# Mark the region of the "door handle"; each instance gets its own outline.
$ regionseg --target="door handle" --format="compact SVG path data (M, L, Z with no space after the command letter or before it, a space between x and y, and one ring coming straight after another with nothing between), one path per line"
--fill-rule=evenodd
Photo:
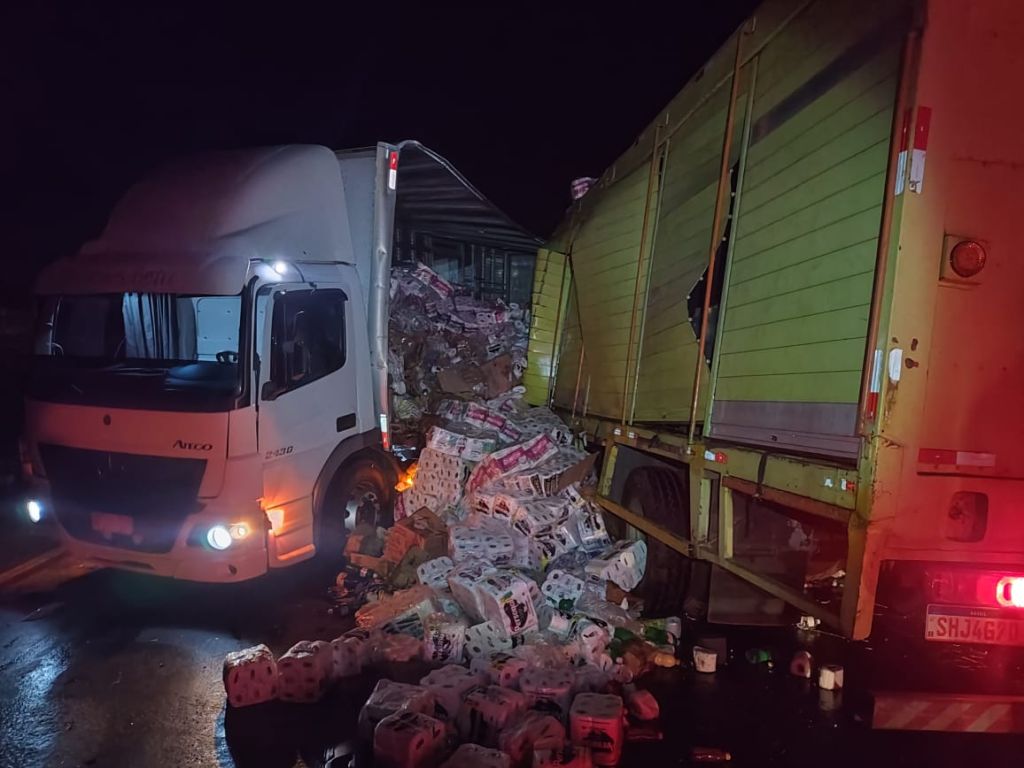
M355 412L336 418L336 432L342 432L356 426L356 415Z

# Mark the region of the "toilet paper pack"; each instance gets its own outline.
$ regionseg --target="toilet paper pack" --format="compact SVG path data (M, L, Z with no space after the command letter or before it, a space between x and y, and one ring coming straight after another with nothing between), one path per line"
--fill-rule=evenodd
M301 642L294 645L277 660L279 698L284 701L300 703L311 703L319 700L327 690L333 678L334 664L331 645L325 641Z
M434 768L443 753L446 741L444 724L439 720L421 713L410 711L400 711L381 719L374 729L373 741L375 765L381 768Z
M277 697L278 685L278 669L273 655L267 646L261 644L245 649L227 654L223 666L223 680L228 702L233 707L243 707L270 701Z

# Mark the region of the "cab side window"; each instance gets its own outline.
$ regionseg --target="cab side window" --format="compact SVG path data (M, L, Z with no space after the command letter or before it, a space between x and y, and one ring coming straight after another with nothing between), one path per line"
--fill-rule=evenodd
M271 334L270 393L264 393L264 398L275 397L321 378L343 367L346 359L345 308L348 296L340 289L314 289L310 290L279 291L274 294Z

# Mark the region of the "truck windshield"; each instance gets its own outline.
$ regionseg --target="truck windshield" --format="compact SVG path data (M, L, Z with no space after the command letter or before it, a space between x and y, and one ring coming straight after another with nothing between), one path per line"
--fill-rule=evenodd
M35 362L32 388L38 397L149 408L148 400L172 402L183 408L208 395L235 396L240 392L240 340L243 336L243 295L215 296L131 293L45 297L41 303L35 337Z

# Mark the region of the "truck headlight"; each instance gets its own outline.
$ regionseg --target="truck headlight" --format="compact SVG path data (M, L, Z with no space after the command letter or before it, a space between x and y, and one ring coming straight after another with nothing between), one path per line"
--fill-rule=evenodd
M207 534L207 542L212 548L221 551L225 550L232 544L232 536L229 530L224 526L218 525L210 528Z
M38 523L42 519L43 511L41 503L38 500L32 499L27 501L26 506L26 511L29 518L33 523Z

